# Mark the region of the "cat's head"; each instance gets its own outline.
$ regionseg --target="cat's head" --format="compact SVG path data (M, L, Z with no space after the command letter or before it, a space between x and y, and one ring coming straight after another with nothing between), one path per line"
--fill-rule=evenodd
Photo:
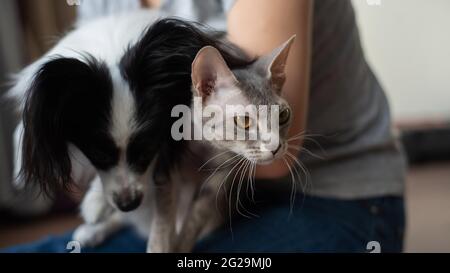
M274 160L283 156L287 149L288 133L292 118L292 111L286 100L282 98L282 88L286 79L285 68L291 46L294 41L295 35L285 43L268 54L259 58L249 66L233 70L228 67L218 50L210 46L202 48L198 53L192 65L192 78L194 99L201 99L202 108L215 113L199 119L194 117L194 124L197 128L201 120L203 134L208 133L210 137L206 140L221 150L228 150L242 156L255 163L262 164L270 164Z

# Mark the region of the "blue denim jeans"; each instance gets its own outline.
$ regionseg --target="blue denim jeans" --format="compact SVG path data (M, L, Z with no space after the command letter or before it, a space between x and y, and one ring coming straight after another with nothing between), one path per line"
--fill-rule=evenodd
M297 193L295 204L291 212L289 195L279 198L274 198L268 194L248 209L255 213L259 217L235 217L231 222L199 241L194 250L196 252L367 252L367 246L369 242L374 241L381 247L381 252L402 252L405 224L405 218L403 198L390 196L357 200L344 200L306 196ZM81 252L144 252L146 248L146 241L138 236L132 228L125 228L110 238L103 244L96 248L84 248ZM6 249L1 252L67 252L66 247L72 236L72 231L60 236L51 236L37 242L17 246Z

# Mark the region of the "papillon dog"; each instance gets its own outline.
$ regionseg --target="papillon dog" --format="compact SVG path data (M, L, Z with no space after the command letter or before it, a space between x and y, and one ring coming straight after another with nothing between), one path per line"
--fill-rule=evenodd
M172 182L171 173L185 149L184 141L173 141L170 130L175 118L171 117L171 109L177 105L190 105L192 99L191 88L191 65L198 51L205 46L213 46L218 49L230 67L245 65L248 61L227 44L220 40L217 33L204 31L190 23L175 19L159 19L162 14L148 10L102 18L79 25L60 40L53 49L18 74L9 95L17 100L22 120L15 131L15 168L16 184L38 184L45 193L51 194L56 189L67 189L74 185L91 185L81 205L81 214L86 222L74 232L74 239L86 246L94 246L127 222L152 221L141 226L151 226L150 230L138 230L149 239L148 250L152 252L167 252L172 250L174 235L170 204Z

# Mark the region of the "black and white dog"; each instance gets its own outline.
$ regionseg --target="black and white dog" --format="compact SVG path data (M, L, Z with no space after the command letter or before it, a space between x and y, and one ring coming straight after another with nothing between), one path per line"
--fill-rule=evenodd
M45 192L50 193L57 188L68 189L73 184L91 184L81 206L81 213L86 223L75 230L74 239L87 246L94 246L123 224L124 219L136 222L137 228L151 226L150 230L139 230L145 236L149 236L148 250L154 252L167 252L173 250L175 229L172 219L173 209L167 207L170 202L171 173L184 149L184 142L171 139L170 131L173 120L171 110L176 105L191 105L191 64L197 53L203 46L210 45L219 49L227 62L238 65L245 62L226 50L228 46L218 41L213 34L206 34L190 24L174 19L158 20L156 11L139 11L129 14L104 18L81 25L67 35L47 54L26 68L19 74L9 94L17 100L22 120L15 133L16 159L15 173L19 183L39 184ZM138 221L147 221L143 225Z

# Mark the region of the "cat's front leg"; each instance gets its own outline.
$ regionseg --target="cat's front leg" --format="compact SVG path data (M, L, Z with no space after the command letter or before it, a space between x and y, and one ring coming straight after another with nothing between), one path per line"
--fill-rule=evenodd
M223 218L219 210L226 207L224 205L224 191L220 191L220 186L225 178L222 172L217 172L208 184L201 189L194 200L182 226L177 243L176 251L180 253L187 253L191 252L199 238L204 234L207 234L218 227L223 223Z
M172 179L162 178L155 178L154 212L147 247L147 253L169 253L175 251L176 233L176 204L175 191Z

